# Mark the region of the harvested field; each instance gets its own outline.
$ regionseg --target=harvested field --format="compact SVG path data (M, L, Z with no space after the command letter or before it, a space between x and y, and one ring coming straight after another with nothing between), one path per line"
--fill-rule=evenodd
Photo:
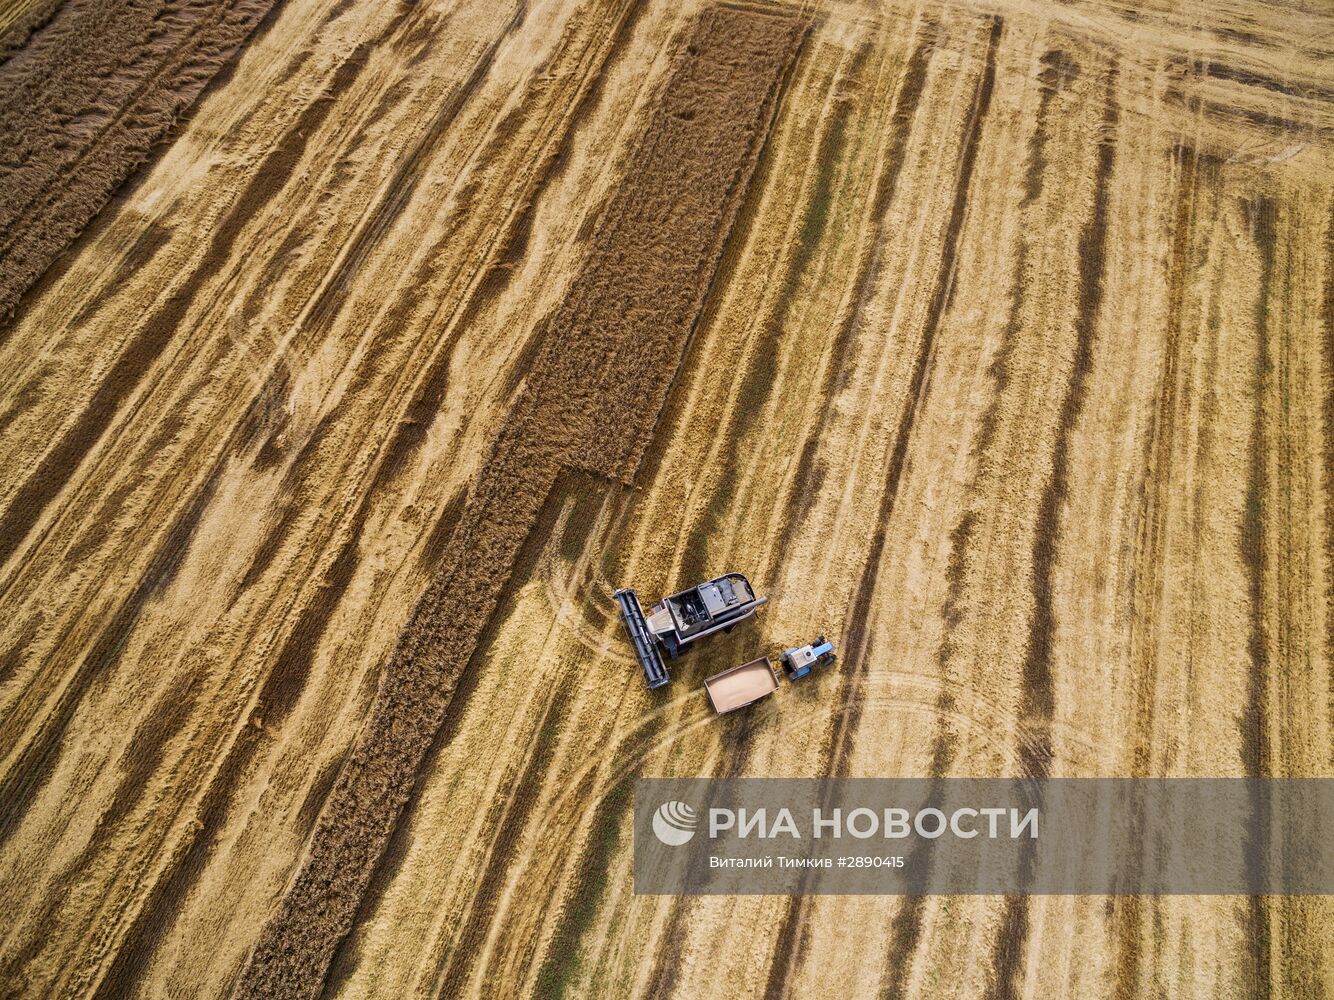
M757 5L606 2L362 4L284 0L204 90L268 5L127 4L116 30L55 76L70 97L45 101L59 24L106 15L107 4L0 2L0 107L6 133L61 152L57 162L23 153L0 162L0 305L19 305L0 340L0 906L0 994L19 996L1191 997L1334 996L1334 903L1323 897L636 897L631 893L630 786L641 775L1334 775L1334 13L1316 4L978 3ZM609 596L621 584L651 597L734 568L772 599L758 620L674 663L672 687L646 693ZM838 667L722 720L708 709L702 678L821 633L838 643ZM142 131L96 142L80 112L106 103ZM120 181L201 92L174 138L99 212ZM137 44L132 75L107 68Z
M230 58L272 6L272 0L168 0L146 3L133 0L8 0L0 14L0 131L7 147L0 165L0 316L8 315L22 294L85 227Z
M296 877L256 949L235 996L319 996L334 949L347 932L486 622L562 467L576 466L631 479L687 343L773 115L779 83L791 61L803 28L796 18L726 8L705 12L691 35L626 164L626 178L596 222L582 269L543 332L541 348L454 525L435 576L411 614L388 663L366 726L333 785Z

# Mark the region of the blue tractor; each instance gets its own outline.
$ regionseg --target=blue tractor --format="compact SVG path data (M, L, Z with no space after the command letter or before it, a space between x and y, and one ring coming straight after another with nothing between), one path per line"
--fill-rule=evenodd
M836 658L832 644L822 634L815 642L803 646L785 650L782 655L782 660L788 671L789 680L795 681L811 673L813 667L817 665L823 666L833 663Z

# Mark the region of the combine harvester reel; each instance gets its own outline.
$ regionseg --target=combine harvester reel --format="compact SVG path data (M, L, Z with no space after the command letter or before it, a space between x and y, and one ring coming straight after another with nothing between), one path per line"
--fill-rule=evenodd
M670 679L663 657L663 650L669 659L675 659L694 641L719 632L728 633L740 622L753 616L758 608L767 602L768 598L757 598L746 576L731 573L662 599L646 616L634 589L619 589L613 594L620 607L623 621L651 689L665 686Z

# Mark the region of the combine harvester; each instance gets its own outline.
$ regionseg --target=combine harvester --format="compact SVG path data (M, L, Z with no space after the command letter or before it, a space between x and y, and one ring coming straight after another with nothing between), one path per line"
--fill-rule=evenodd
M733 572L663 599L646 615L633 589L625 588L613 592L628 634L651 690L662 687L671 681L663 658L675 659L695 640L717 633L730 633L737 624L751 617L768 599L757 597L747 578ZM750 705L779 690L779 679L767 655L710 676L703 682L711 704L719 716ZM822 635L814 642L784 650L781 657L792 682L808 675L815 666L826 666L836 659L832 643Z
M690 643L719 632L730 633L737 624L751 617L769 599L757 597L745 576L731 573L662 599L646 616L634 589L619 589L614 593L626 628L646 677L648 688L653 689L666 685L670 679L662 654L665 649L669 659L676 659Z

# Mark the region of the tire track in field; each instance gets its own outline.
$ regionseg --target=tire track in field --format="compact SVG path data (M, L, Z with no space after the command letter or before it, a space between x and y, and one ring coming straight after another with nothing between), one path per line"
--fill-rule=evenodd
M953 288L958 248L981 135L994 92L997 56L1005 20L995 15L991 19L983 67L976 84L968 119L964 124L950 214L944 231L941 255L894 437L875 523L876 529L854 593L844 642L847 650L838 700L849 708L838 716L825 751L826 762L819 772L832 777L847 775L853 740L861 720L861 703L847 694L863 686L869 667L870 636L868 627L889 525L894 511L912 430L929 390L926 367ZM764 991L764 1000L778 1000L790 994L790 979L805 957L811 896L791 896L772 951L775 957ZM904 92L903 104L916 103L920 93ZM905 83L914 83L917 77L905 77ZM897 953L897 940L891 954Z
M718 439L735 443L720 456L723 466L713 491L716 502L697 512L683 548L684 554L679 573L685 579L702 579L709 577L710 554L708 540L733 496L748 452L739 445L758 422L775 386L781 342L797 294L813 263L817 263L822 241L830 223L829 208L836 189L848 139L847 131L853 110L852 97L834 97L832 112L825 118L815 148L812 189L795 232L795 250L784 259L772 303L759 320L749 356L726 427ZM873 47L869 39L845 58L847 65L839 67L830 86L836 94L843 86L856 85Z
M354 916L451 701L451 696L561 468L573 464L619 479L636 465L699 312L776 108L779 85L805 32L802 21L720 6L702 14L626 170L627 181L613 195L587 262L552 321L552 334L481 472L435 577L412 613L390 660L368 723L329 797L297 874L257 942L236 989L236 997L318 995L333 954ZM607 426L620 427L626 446L611 450L597 431Z
M109 427L125 401L134 394L152 366L171 341L204 283L222 269L233 253L247 224L273 202L297 167L314 132L325 122L339 97L358 80L373 51L392 37L412 8L402 8L377 36L360 44L334 68L329 85L310 102L264 158L248 185L244 187L214 228L206 250L164 304L155 309L101 381L89 402L12 498L0 518L0 566L9 561Z
M1111 187L1120 115L1116 92L1119 70L1114 62L1107 72L1105 108L1099 134L1092 215L1081 234L1078 247L1078 296L1072 369L1060 413L1050 477L1039 502L1032 554L1034 610L1021 675L1021 740L1018 753L1023 779L1048 778L1053 754L1051 731L1054 709L1052 649L1057 624L1054 606L1054 566L1063 531L1062 508L1067 496L1074 433L1082 412L1103 300ZM1001 1000L1018 1000L1023 955L1029 934L1029 896L1008 895L993 948L989 995ZM1036 858L1036 846L1025 841L1020 850L1018 879L1022 885L1029 881ZM1036 793L1032 805L1040 805L1040 794Z
M885 217L893 200L904 161L908 139L924 86L938 24L926 17L919 31L921 37L910 54L887 126L891 133L871 203L871 232L866 242L877 249L862 259L852 282L852 306L845 315L834 338L820 393L821 398L831 401L847 379L851 355L862 320L862 308L869 299L880 275L879 248L885 239ZM825 437L832 414L831 408L825 408L803 444L789 492L789 498L778 533L778 552L787 550L813 504L825 475L823 464L817 460L818 445Z

